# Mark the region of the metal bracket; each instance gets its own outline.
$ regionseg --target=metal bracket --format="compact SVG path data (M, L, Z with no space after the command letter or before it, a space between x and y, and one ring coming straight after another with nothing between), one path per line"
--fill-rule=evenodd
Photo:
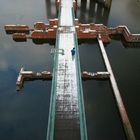
M23 67L22 67L19 73L19 75L16 82L16 87L18 88L16 88L18 91L23 87L24 83L24 81L41 80L52 80L52 74L50 72L46 71L40 72L26 71L25 71Z
M64 55L64 49L58 49L55 48L51 49L51 54L57 53L60 54Z
M97 72L95 73L91 72L83 71L81 77L82 75L82 79L85 80L108 80L110 77L110 73L108 72Z

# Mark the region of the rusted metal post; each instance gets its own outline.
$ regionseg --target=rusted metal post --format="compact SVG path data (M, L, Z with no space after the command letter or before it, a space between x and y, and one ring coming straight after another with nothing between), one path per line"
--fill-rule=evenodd
M99 44L103 59L104 59L104 62L107 70L110 74L110 80L112 88L113 89L114 95L118 109L122 120L123 125L127 139L128 140L136 140L133 130L131 125L126 111L124 106L123 101L121 97L120 92L117 85L112 69L107 55L102 41L101 38L101 37L99 34L98 40Z

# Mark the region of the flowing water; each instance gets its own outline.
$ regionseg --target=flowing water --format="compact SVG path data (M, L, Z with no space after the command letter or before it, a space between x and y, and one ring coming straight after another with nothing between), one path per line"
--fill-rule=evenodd
M11 36L6 35L3 28L5 24L26 24L33 27L33 23L39 21L48 22L48 19L56 17L55 0L39 0L11 0L0 0L0 140L41 140L45 140L47 127L49 106L51 87L51 82L45 81L40 81L24 82L24 88L19 92L17 92L15 86L16 79L21 66L24 66L26 70L41 71L47 70L52 72L53 61L53 57L50 53L52 46L48 44L40 45L35 45L30 41L22 43L18 43L13 41ZM125 140L125 137L112 92L109 81L83 81L83 86L85 105L87 124L88 134L89 140L95 139L96 140ZM111 43L106 46L106 50L120 90L124 103L137 139L139 140L140 136L139 132L140 128L140 111L139 107L140 95L140 48L125 48L121 42L121 41L112 40ZM132 33L140 33L140 0L113 0L111 10L102 10L102 6L96 6L93 0L89 6L88 1L82 1L82 2L79 6L77 13L77 17L84 23L93 22L99 23L101 22L109 26L113 26L114 27L121 24L127 25ZM97 43L91 44L85 43L79 45L81 65L82 71L86 70L95 72L105 70L104 64Z

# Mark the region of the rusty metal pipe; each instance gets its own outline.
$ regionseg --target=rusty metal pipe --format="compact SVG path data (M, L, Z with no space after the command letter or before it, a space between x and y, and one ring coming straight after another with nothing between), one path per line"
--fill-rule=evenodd
M99 34L98 40L99 44L103 59L104 59L104 62L107 70L110 74L110 80L111 84L114 94L114 95L116 102L121 118L124 129L127 139L128 140L136 140L133 130L128 117L125 107L123 103L123 101L121 97L121 95L116 82L111 66L107 55L102 41L101 38L101 37Z

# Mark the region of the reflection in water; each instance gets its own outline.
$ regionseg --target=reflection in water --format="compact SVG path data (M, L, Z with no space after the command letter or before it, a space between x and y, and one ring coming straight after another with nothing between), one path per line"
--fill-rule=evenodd
M46 7L46 11L47 19L51 19L56 17L57 13L56 15L56 9L55 0L45 0Z
M110 9L105 7L102 1L101 0L97 2L97 0L89 0L91 1L86 0L83 0L79 1L80 6L78 10L77 9L77 13L80 13L79 18L80 22L82 21L84 23L89 23L93 22L98 23L104 23L102 24L107 25L109 15L110 11ZM54 18L56 17L57 10L56 9L55 0L45 0L46 8L47 19Z
M82 0L81 3L80 11L80 15L79 20L81 20L79 21L84 20L85 23L86 17L85 19L86 13L85 15L86 11L86 5L87 1L86 0Z
M109 15L110 9L105 7L103 4L104 3L98 2L95 0L90 0L90 2L86 0L82 0L81 2L80 11L80 16L79 20L84 22L85 23L89 23L93 22L98 23L104 23L102 24L107 25Z
M45 0L46 8L46 12L47 18L49 18L51 14L51 4L50 0Z

